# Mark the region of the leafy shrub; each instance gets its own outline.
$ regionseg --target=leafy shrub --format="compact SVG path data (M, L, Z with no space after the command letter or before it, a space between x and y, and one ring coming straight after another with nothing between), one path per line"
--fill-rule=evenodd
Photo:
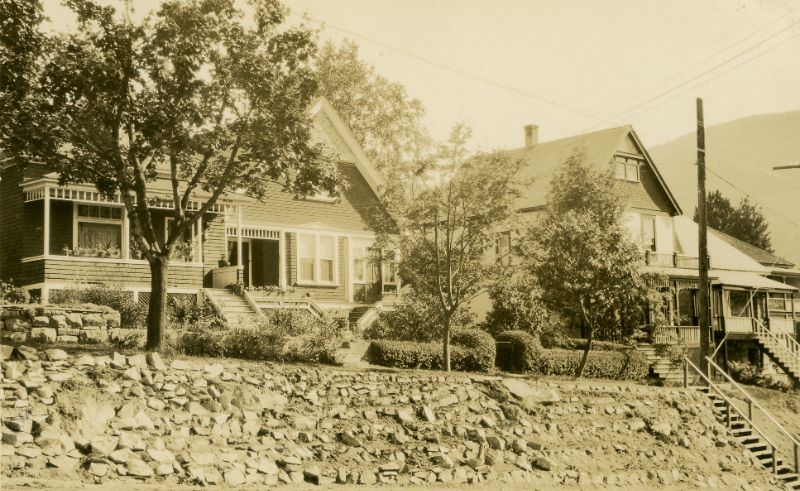
M539 340L535 337L528 333L523 331L506 331L497 335L496 339L498 343L497 356L497 363L500 368L506 371L519 372L526 372L535 370L542 351L542 347Z
M15 286L12 280L7 281L0 280L0 303L9 303L13 304L28 303L29 298L25 291Z
M88 304L101 305L109 307L120 313L120 322L122 328L133 328L143 326L147 316L147 305L135 302L131 291L119 288L100 285L84 286L77 286L53 291L50 295L50 303L65 305Z
M496 356L496 344L494 338L486 332L479 329L461 329L454 332L451 336L451 346L453 345L465 348L464 359L462 363L464 370L471 371L489 371L494 367ZM451 366L453 356L451 351Z
M436 309L432 307L433 300L427 301L411 293L408 297L404 297L406 301L398 306L393 310L380 312L378 319L370 327L366 328L362 335L366 339L383 339L409 341L426 342L441 339L442 333L442 327L444 323ZM469 311L462 311L453 318L451 326L455 330L471 325L472 315Z
M374 364L398 368L440 369L444 367L442 348L441 342L423 342L384 340L376 340L371 343L367 353L367 358ZM494 342L489 334L476 329L465 329L453 333L451 337L451 369L458 371L488 371L493 368L495 351Z
M792 386L789 382L778 379L763 371L756 366L746 362L741 362L729 361L728 368L731 377L739 383L788 392L792 390Z
M640 380L648 377L649 365L646 358L642 353L635 350L628 350L627 352L613 351L590 351L586 366L582 376L592 378L601 378L623 380ZM551 349L543 351L536 369L541 375L552 376L574 376L580 363L583 352L574 350Z
M521 330L536 335L551 325L554 321L554 315L545 305L541 298L541 294L530 274L512 276L493 283L488 291L492 306L486 317L482 327L494 335L510 330Z
M216 357L225 356L253 360L276 361L331 362L337 349L341 346L342 332L340 323L328 318L320 319L305 313L296 311L277 311L267 314L263 319L228 329L216 329L206 323L200 322L178 337L176 350L187 355Z

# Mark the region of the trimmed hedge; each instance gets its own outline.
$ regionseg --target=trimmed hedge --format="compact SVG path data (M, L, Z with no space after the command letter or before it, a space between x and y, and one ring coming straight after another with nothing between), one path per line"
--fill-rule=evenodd
M588 340L581 338L561 338L555 342L553 346L544 346L548 348L570 350L585 350ZM631 346L623 344L605 341L598 341L593 341L591 351L611 351L626 352L630 350Z
M471 371L488 371L495 366L496 354L496 344L494 338L488 333L479 329L462 329L454 332L451 336L451 347L453 345L465 348L464 358L461 362L464 370ZM451 366L453 363L452 349L451 351Z
M621 380L639 380L644 379L648 376L649 366L647 359L641 352L630 349L626 352L614 351L590 351L586 366L582 377L593 378L601 378ZM583 352L574 350L550 349L542 351L536 371L542 375L574 376L580 363Z
M441 342L423 342L380 340L373 340L367 352L367 357L370 362L379 365L397 368L408 368L438 370L444 367ZM494 367L495 357L495 344L493 338L488 333L475 329L465 329L454 332L451 336L451 369L458 371L488 371Z
M497 357L497 366L503 370L514 372L522 372L535 371L539 360L541 356L542 348L540 341L535 337L525 331L514 330L503 332L497 335L496 341L499 343Z

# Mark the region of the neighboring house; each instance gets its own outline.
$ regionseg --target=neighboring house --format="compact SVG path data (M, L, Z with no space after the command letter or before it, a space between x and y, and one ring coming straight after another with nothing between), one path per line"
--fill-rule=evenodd
M391 221L377 196L383 180L327 100L318 99L311 108L314 125L313 139L324 144L337 155L344 184L340 197L320 196L298 198L274 184L262 202L236 192L227 193L198 223L170 264L169 293L196 294L203 289L219 289L238 281L262 297L280 294L283 300L300 297L320 308L348 310L379 301L384 293L400 290L394 261L385 259L381 251L373 247L376 237L374 223ZM140 298L149 294L149 264L138 255L120 199L108 201L89 185L58 185L58 175L39 165L24 165L0 169L0 278L13 278L15 283L46 301L53 291L81 284L107 284L127 289ZM165 233L171 219L170 187L166 173L150 185L151 209L157 233ZM207 195L198 191L190 208L197 208Z
M533 180L518 202L517 209L526 221L533 221L545 206L551 180L571 156L580 154L591 168L612 172L623 187L627 201L623 219L633 239L641 248L647 271L661 273L665 279L661 287L671 293L671 303L666 307L671 326L658 329L654 336L656 342L670 342L679 340L690 346L699 346L697 295L699 282L698 239L698 225L685 216L655 164L632 127L621 126L547 142L538 143L538 126L525 126L525 147L510 150L511 155L525 162L519 178ZM757 340L764 336L758 333L765 328L786 343L791 343L796 334L794 324L798 314L787 309L797 298L797 287L790 281L777 281L780 271L765 266L751 256L712 233L708 241L711 270L711 315L715 338L719 342L726 336ZM510 249L510 235L500 234L496 250L501 254ZM790 270L781 270L791 277ZM779 306L779 299L786 301Z

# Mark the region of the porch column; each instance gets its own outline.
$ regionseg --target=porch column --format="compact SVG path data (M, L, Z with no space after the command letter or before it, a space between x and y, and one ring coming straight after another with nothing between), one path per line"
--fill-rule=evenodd
M279 286L284 289L287 288L286 267L287 269L286 254L287 256L286 245L286 232L282 230L279 233L279 249L278 253L279 257Z
M203 251L203 219L202 215L198 217L198 221L196 222L197 234L196 241L197 239L198 255L199 261L201 264L204 262Z
M243 265L242 258L242 224L242 220L241 205L237 205L237 265Z
M43 204L44 208L43 227L43 255L50 255L50 187L44 187L44 199ZM44 288L43 290L43 296L44 294Z
M130 227L129 220L127 212L127 208L123 208L122 217L122 239L121 248L122 258L126 259L130 259Z

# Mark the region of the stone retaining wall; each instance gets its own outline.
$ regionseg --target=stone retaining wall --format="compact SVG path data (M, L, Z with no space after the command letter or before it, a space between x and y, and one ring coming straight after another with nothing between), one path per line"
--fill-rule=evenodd
M86 343L107 342L112 332L120 327L120 314L109 307L91 305L72 307L56 307L36 305L0 305L0 324L2 328L0 336L4 342L20 343L30 341Z

